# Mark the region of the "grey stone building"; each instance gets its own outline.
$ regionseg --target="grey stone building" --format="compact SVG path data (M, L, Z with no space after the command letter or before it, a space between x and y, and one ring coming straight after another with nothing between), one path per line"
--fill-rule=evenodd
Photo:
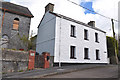
M2 12L2 14L0 15L2 19L1 27L2 37L2 44L1 44L3 48L14 49L22 49L27 50L26 38L30 37L29 36L29 32L31 20L32 17L33 19L33 15L32 14L27 7L25 7L18 5L8 2L1 2L2 4L2 8L0 8L0 12Z

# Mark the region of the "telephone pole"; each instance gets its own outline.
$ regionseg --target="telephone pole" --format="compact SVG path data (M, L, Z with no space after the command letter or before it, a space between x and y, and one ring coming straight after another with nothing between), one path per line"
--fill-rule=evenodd
M112 27L113 33L114 43L115 44L114 47L115 45L114 49L115 47L115 52L116 64L118 64L118 60L117 53L116 41L115 37L114 24L113 19L111 19L112 23Z

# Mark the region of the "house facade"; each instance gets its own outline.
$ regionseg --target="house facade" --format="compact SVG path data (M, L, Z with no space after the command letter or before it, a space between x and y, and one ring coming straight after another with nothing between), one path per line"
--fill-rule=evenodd
M1 26L2 38L2 48L15 49L22 49L27 50L27 46L25 45L27 45L23 40L23 38L28 38L29 36L29 32L31 20L32 17L33 19L33 16L27 7L25 7L18 5L8 2L0 2L2 4L2 8L1 6L0 11L2 12L1 16L2 20Z
M44 8L46 9L45 12L46 12L43 17L38 27L38 32L36 46L36 51L40 54L43 52L49 52L52 57L53 55L54 61L52 62L57 63L94 63L109 63L107 56L107 52L106 37L106 33L103 31L95 27L95 22L93 21L91 21L87 24L84 23L73 19L60 14L54 13L53 11L54 5L50 3Z

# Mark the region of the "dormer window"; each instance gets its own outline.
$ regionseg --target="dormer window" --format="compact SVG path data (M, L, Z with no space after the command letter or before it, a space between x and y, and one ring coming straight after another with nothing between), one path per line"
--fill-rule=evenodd
M19 26L19 19L17 18L15 18L13 22L13 28L14 30L18 30Z

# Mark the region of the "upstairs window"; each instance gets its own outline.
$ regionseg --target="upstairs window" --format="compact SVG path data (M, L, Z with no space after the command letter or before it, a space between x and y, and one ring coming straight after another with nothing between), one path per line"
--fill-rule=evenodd
M95 33L95 42L99 42L98 39L98 33Z
M71 25L71 32L70 36L72 37L76 37L75 34L75 26Z
M84 29L84 40L88 40L88 30Z
M96 60L100 60L99 51L100 50L96 50Z
M84 59L89 59L89 53L88 55L89 51L88 53L89 49L88 48L84 48Z
M70 59L76 59L75 56L75 46L70 46Z
M18 30L19 26L19 19L17 18L15 18L13 22L13 28L14 30Z

